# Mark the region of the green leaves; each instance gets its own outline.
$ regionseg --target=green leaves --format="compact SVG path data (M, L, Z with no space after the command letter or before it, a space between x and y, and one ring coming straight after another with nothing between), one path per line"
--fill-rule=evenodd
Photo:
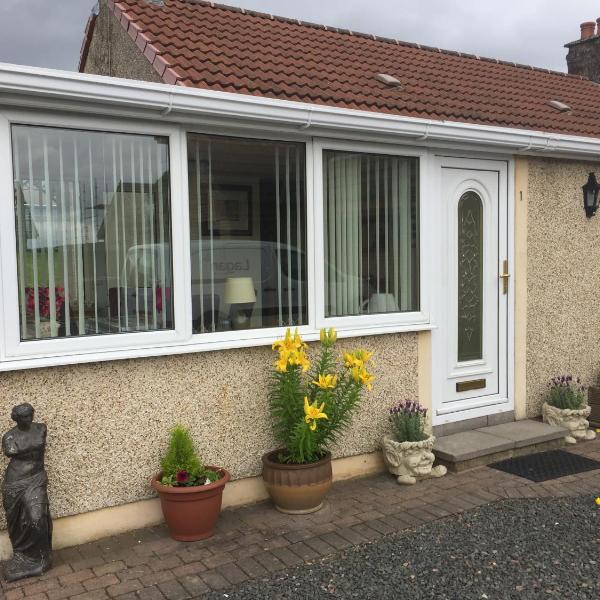
M268 398L274 433L276 440L286 450L281 459L286 462L298 464L315 462L321 459L343 431L351 424L352 415L360 400L361 384L354 381L348 370L338 366L333 349L333 342L327 337L327 343L321 343L319 354L309 374L304 378L300 366L289 366L285 372L274 372L271 379ZM327 419L318 419L314 432L305 418L304 405L304 397L309 398L309 404L315 403L319 406L324 403L323 412L327 415ZM337 375L337 387L324 389L312 383L319 380L319 375Z
M172 429L168 450L161 462L162 478L160 482L164 485L183 487L188 487L205 484L206 478L213 482L219 479L218 473L207 469L202 465L196 454L193 441L188 430L181 425L177 425Z

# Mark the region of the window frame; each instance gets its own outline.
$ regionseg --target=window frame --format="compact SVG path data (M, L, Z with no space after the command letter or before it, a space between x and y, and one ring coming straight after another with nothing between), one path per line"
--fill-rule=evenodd
M430 323L429 298L431 231L431 227L427 228L423 225L431 220L429 203L423 200L430 197L429 183L433 179L426 174L430 168L429 153L425 149L399 145L331 140L314 141L314 181L313 198L314 202L315 258L315 282L321 282L316 287L316 329L332 327L349 336L397 332L410 330L423 329ZM419 252L418 269L420 307L418 311L385 313L372 315L356 315L340 317L325 317L325 241L324 218L323 153L328 150L349 152L379 156L399 156L419 159L419 193L417 198L419 218Z
M389 142L352 141L353 136L332 139L289 128L265 127L240 127L225 123L220 127L181 121L174 122L118 117L99 117L77 113L42 112L34 109L9 109L0 111L0 190L7 201L0 206L0 321L3 331L0 335L0 371L143 357L172 355L269 345L286 332L284 327L193 334L187 141L189 134L286 142L301 142L306 146L305 177L307 222L306 249L308 323L297 328L306 341L318 340L321 327L336 327L340 338L382 334L431 330L429 290L431 286L433 227L424 227L434 219L431 203L435 178L433 153L425 148ZM13 124L132 134L165 136L169 141L171 206L171 230L178 233L172 236L174 330L20 341L16 233L15 222L11 128ZM419 158L419 276L420 310L416 312L326 318L324 300L324 283L323 150L335 150ZM367 133L364 139L377 138L377 132Z
M203 129L196 126L185 128L185 139L188 135L213 136L230 139L302 143L305 147L305 160L306 222L310 223L313 218L313 210L311 194L314 186L313 142L312 138L300 135L295 136L283 131L280 136L274 131L238 130L207 128ZM206 349L234 348L249 345L270 344L285 333L287 327L271 327L243 330L222 331L202 333L191 333L189 342L201 346L210 346ZM310 249L314 247L312 232L309 227L306 236L307 301L308 319L306 324L297 327L299 333L308 339L316 334L317 330L314 317L315 313L314 298L314 262L311 257ZM189 216L188 163L186 159L183 164L187 199L186 207ZM187 260L189 264L190 292L190 332L192 328L191 305L191 261L188 249Z
M60 356L65 357L93 352L113 352L181 343L189 336L187 311L185 266L179 258L181 254L185 236L185 221L178 198L183 198L182 181L182 163L186 156L182 152L182 132L180 126L105 118L66 116L25 111L3 111L0 117L0 194L9 200L0 206L0 264L2 280L2 307L3 329L2 360L32 359ZM18 264L16 234L16 216L14 208L14 185L12 143L12 125L35 126L112 133L119 133L166 137L169 142L171 245L174 329L158 331L92 335L77 337L36 340L21 340L18 292ZM173 232L184 232L183 236L176 236Z

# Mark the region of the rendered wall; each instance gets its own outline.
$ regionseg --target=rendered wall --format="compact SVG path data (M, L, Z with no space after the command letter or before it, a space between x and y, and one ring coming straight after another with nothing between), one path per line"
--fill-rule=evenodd
M549 380L555 375L566 374L580 375L586 385L597 381L600 374L600 320L597 315L600 298L600 215L590 219L586 218L583 206L582 186L586 183L590 171L600 172L600 165L552 159L531 159L529 163L527 226L527 292L526 407L528 416L538 416L548 389Z
M166 446L169 428L178 422L190 427L202 457L207 463L225 466L236 479L260 474L260 455L274 447L267 410L266 383L274 356L269 347L256 348L111 362L4 373L0 374L0 431L5 433L13 424L10 420L11 407L20 402L31 402L37 410L36 418L48 423L49 435L47 458L52 514L56 517L79 513L151 497L149 478L157 471L160 457ZM374 352L373 371L377 378L372 392L366 393L352 427L334 450L334 457L351 456L376 450L387 425L387 407L397 399L418 397L418 365L417 334L379 336L340 341L339 349L363 347ZM0 468L4 471L6 460L2 457Z

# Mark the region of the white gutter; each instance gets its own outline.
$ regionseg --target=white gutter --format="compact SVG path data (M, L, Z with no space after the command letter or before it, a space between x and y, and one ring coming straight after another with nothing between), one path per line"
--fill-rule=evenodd
M598 157L600 153L600 139L509 128L413 118L374 112L346 109L245 95L61 71L19 66L0 63L0 105L45 109L87 112L109 115L120 113L141 118L160 118L171 121L187 122L213 119L289 127L321 133L338 132L385 135L420 141L473 144L522 153L563 154L582 155Z

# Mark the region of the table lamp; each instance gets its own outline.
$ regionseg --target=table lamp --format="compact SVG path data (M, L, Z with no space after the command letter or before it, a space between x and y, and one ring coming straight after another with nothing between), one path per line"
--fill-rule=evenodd
M252 277L232 277L226 279L224 294L224 303L230 305L230 312L231 324L233 329L247 329L250 327L253 305L256 301L256 294Z

